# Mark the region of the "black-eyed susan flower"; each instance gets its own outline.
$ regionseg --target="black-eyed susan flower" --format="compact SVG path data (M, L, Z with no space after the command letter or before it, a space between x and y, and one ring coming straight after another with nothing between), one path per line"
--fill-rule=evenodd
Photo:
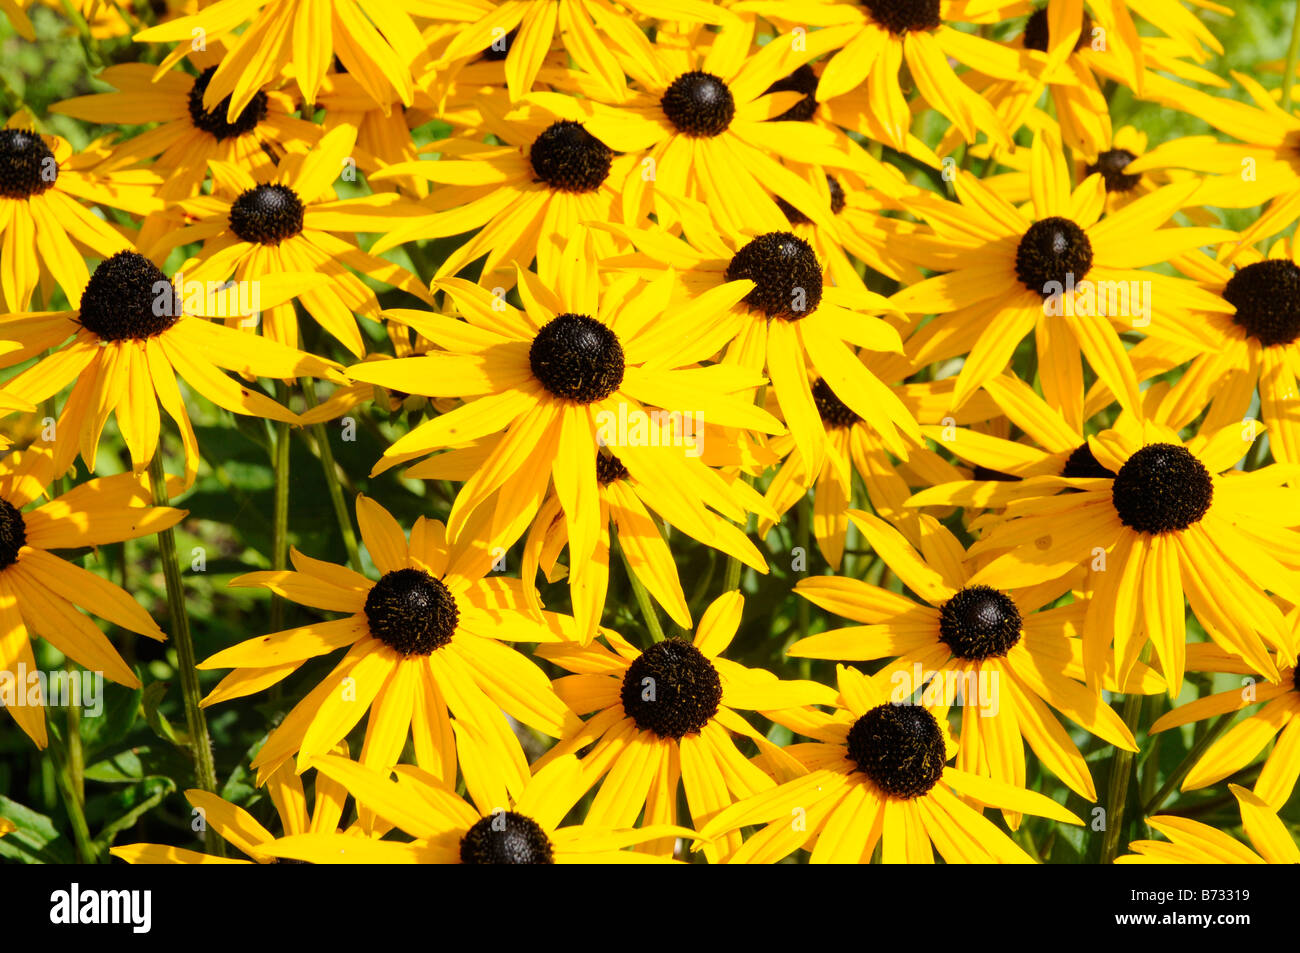
M1106 192L1100 173L1071 188L1067 164L1054 132L1044 129L1035 140L1031 160L1032 209L1021 211L969 174L957 172L954 183L959 202L917 197L913 207L935 230L932 242L913 237L908 246L918 263L943 273L902 290L889 299L894 306L910 313L940 315L908 339L908 353L918 366L966 352L953 401L957 407L987 380L1003 372L1019 342L1033 330L1038 349L1040 375L1064 378L1052 392L1069 393L1080 374L1080 353L1126 409L1139 408L1138 382L1112 319L1138 326L1151 316L1143 312L1142 295L1149 273L1136 270L1233 235L1223 230L1194 227L1159 229L1188 200L1199 184L1171 185L1101 219Z
M294 570L253 572L233 580L232 585L262 587L301 604L348 616L248 639L199 663L201 669L235 668L202 702L206 706L258 692L285 679L310 659L347 648L344 658L285 717L251 763L265 777L296 754L299 771L332 748L370 711L360 761L383 769L395 764L410 736L418 764L449 784L455 783L458 745L471 736L481 757L461 756L460 764L469 784L502 782L511 793L521 793L529 774L523 750L501 711L557 739L578 726L577 718L556 695L542 670L505 642L558 642L572 637L572 625L549 613L539 622L527 614L520 581L498 576L485 578L492 561L481 546L449 547L442 523L421 517L412 528L410 541L394 518L375 501L358 495L357 516L362 538L381 576L377 583L349 569L291 552Z
M811 848L811 863L867 863L879 844L883 863L933 863L935 848L947 863L1031 863L1035 861L963 797L985 805L1079 825L1079 818L1048 797L946 764L958 750L947 723L948 709L939 703L899 704L891 703L889 686L854 669L837 666L838 696L831 714L814 710L773 712L772 717L816 742L790 745L783 750L806 768L806 773L731 805L698 829L706 844L748 825L763 824L728 860L734 863L776 862L801 847Z
M200 251L179 269L194 282L261 282L282 272L308 272L324 276L328 280L302 293L301 305L333 337L359 358L366 349L353 312L377 321L380 308L376 295L355 272L401 288L431 303L433 299L422 281L403 267L362 251L355 243L353 232L386 230L407 203L395 194L379 194L338 201L334 184L345 172L357 130L344 125L329 132L309 154L289 154L276 167L272 178L260 181L241 167L213 160L211 167L217 187L213 194L195 197L179 203L190 224L169 233L149 250L155 257L181 244L202 240ZM264 337L297 348L299 339L296 309L285 301L266 306L262 321Z
M24 732L43 750L47 743L44 700L32 683L39 671L29 639L36 634L83 667L129 688L140 688L139 680L97 625L77 608L133 632L162 641L166 637L151 617L124 589L60 556L56 552L138 538L171 527L186 514L180 509L152 506L151 489L130 472L91 480L34 507L52 481L67 469L70 455L39 444L24 450L11 452L0 463L0 700Z
M268 852L278 843L276 834L268 830L248 811L212 793L191 788L183 793L205 828L211 828L224 842L240 851L249 859L226 858L170 845L140 843L111 848L110 854L131 864L162 865L277 863L276 855ZM349 792L345 786L324 773L316 772L311 812L301 777L291 763L287 762L267 777L266 790L273 803L284 838L314 833L340 836L358 840L369 840L356 822L341 833L339 827Z
M0 355L0 367L9 367L53 349L4 384L13 396L39 403L76 381L56 424L71 447L78 447L88 468L94 471L100 437L109 415L115 416L136 471L147 467L158 446L161 408L177 425L185 447L186 486L193 482L199 463L198 443L177 382L177 376L219 407L237 413L296 423L296 415L246 383L233 380L222 371L278 378L308 376L342 379L335 364L200 316L209 315L245 321L255 300L263 307L278 306L314 283L317 276L283 272L260 277L255 287L218 288L171 281L149 258L127 249L101 261L78 297L78 308L74 311L19 313L0 316L0 334L21 344L21 349Z
M587 814L587 824L630 827L644 811L644 824L676 823L679 784L684 790L692 819L698 829L736 799L772 789L776 775L790 770L789 760L736 710L768 710L831 703L834 691L810 681L781 681L763 669L751 669L721 657L737 633L745 600L734 590L717 598L704 613L692 641L670 637L641 651L607 629L602 634L610 649L596 642L584 647L563 643L541 646L537 653L574 674L556 680L556 690L578 713L592 716L543 757L543 762L592 746L582 759L582 791L601 784ZM739 835L732 833L705 847L706 856L715 861L739 847ZM758 745L765 768L742 755L732 735L750 738ZM671 843L652 848L671 851Z
M1150 728L1153 734L1218 716L1238 712L1258 704L1263 706L1236 724L1206 749L1184 778L1181 791L1198 790L1217 783L1250 765L1274 738L1277 742L1265 759L1253 792L1278 811L1289 801L1300 773L1300 698L1300 686L1296 681L1295 666L1277 658L1280 682L1258 684L1258 674L1249 665L1212 644L1196 643L1188 646L1188 669L1192 671L1235 674L1242 677L1238 687L1195 699L1162 715ZM1300 614L1293 609L1286 618L1293 631L1300 627Z
M1212 641L1276 682L1280 677L1267 648L1278 650L1288 664L1294 663L1293 639L1280 611L1267 595L1269 589L1293 602L1300 601L1295 565L1300 557L1300 519L1289 469L1274 465L1248 473L1231 469L1243 457L1259 431L1252 421L1183 440L1169 426L1122 417L1116 427L1088 439L1094 460L1115 477L1061 478L1061 484L1078 492L1011 501L1005 511L1006 518L972 546L970 552L1000 554L973 577L971 582L999 587L1043 583L1088 566L1088 609L1082 635L1088 685L1099 686L1111 642L1120 679L1126 681L1147 641L1153 643L1171 696L1181 691L1186 649L1186 600Z
M176 18L136 33L135 42L179 43L163 62L160 71L186 55L195 39L222 40L230 49L203 93L202 106L206 111L227 100L227 120L233 122L264 87L277 85L284 74L291 74L306 103L314 103L324 76L336 58L382 108L389 109L389 92L395 92L403 106L413 103L414 85L412 71L426 55L414 18L429 18L437 14L438 6L425 0L399 0L395 3L377 3L371 0L219 0L194 14Z
M0 255L7 264L0 272L0 291L8 312L24 311L30 306L34 292L41 285L45 304L51 307L55 282L69 301L77 301L90 275L83 256L107 257L132 246L129 238L81 203L101 204L142 216L163 207L156 194L160 179L148 170L123 170L100 174L94 169L104 158L97 150L75 155L66 139L36 133L25 110L17 112L0 131Z
M304 152L320 138L320 128L292 115L298 108L289 95L277 90L259 90L238 114L228 119L226 100L209 109L202 106L205 90L217 68L218 56L194 57L202 72L195 76L174 69L155 79L155 67L145 63L126 63L110 66L96 78L117 90L68 99L50 106L52 112L99 124L138 125L160 123L157 127L113 144L107 161L113 167L127 168L141 162L151 162L151 169L163 178L157 197L169 203L196 194L208 174L208 162L213 159L238 165L254 176L272 177L277 160L288 151Z
M585 864L670 862L670 858L622 849L658 839L695 838L694 831L668 824L648 824L638 829L603 826L588 818L580 824L563 825L565 817L584 792L582 767L573 756L557 758L538 770L516 796L505 791L470 787L471 805L432 774L412 766L397 766L397 778L337 756L324 756L312 762L319 772L346 786L359 803L417 840L409 843L361 839L339 834L309 833L283 838L270 847L276 856L314 863L525 864Z
M956 767L1018 787L1025 787L1024 743L1028 744L1043 765L1083 797L1096 801L1096 789L1083 755L1050 709L1056 710L1095 736L1126 750L1138 751L1133 735L1098 692L1084 687L1080 634L1086 606L1078 602L1052 608L1061 587L1049 585L1004 591L969 583L973 573L960 542L932 517L921 518L921 552L916 551L894 527L863 511L848 513L872 548L920 602L851 578L815 577L800 580L795 591L825 609L862 624L808 636L787 649L791 656L853 661L891 659L872 677L891 686L893 702L909 699L932 679L942 687L944 705L960 704L961 725ZM1133 673L1125 690L1149 693L1163 691L1163 681L1144 666ZM1106 680L1113 691L1116 687L1113 665Z
M1118 857L1115 862L1125 864L1198 864L1300 864L1300 847L1274 808L1241 786L1230 784L1229 789L1238 802L1244 832L1255 849L1251 850L1224 831L1190 818L1157 814L1144 822L1165 837L1167 841L1145 840L1131 842L1129 846L1135 853Z
M376 182L412 178L435 183L432 197L400 223L394 223L372 248L378 254L407 241L474 233L463 245L446 256L435 272L435 278L454 275L483 256L482 283L513 282L513 262L533 263L545 283L557 281L560 258L567 243L589 237L598 256L607 257L627 247L609 232L590 229L590 224L617 220L621 214L620 203L630 175L636 174L636 156L619 156L576 121L556 118L542 108L521 109L503 116L484 102L480 106L484 129L501 142L490 144L457 138L432 142L420 151L442 155L438 160L399 163L371 176Z
M448 535L456 541L474 512L496 493L485 544L507 546L521 535L542 502L551 479L564 511L572 560L589 558L601 531L597 471L597 444L603 440L632 468L656 465L646 457L650 430L659 431L670 415L766 432L780 432L780 423L753 403L753 393L764 381L760 373L730 366L691 366L713 353L705 346L680 342L693 328L708 322L745 292L745 283L665 312L671 285L667 278L649 288L627 275L604 289L589 247L571 247L561 262L558 284L548 287L536 274L517 268L522 311L489 290L455 278L440 282L466 321L412 311L388 312L446 350L404 359L353 365L353 377L405 393L466 398L463 406L422 423L390 446L374 470L377 474L406 461L504 431L505 435L460 491L448 519ZM677 346L659 347L665 336Z

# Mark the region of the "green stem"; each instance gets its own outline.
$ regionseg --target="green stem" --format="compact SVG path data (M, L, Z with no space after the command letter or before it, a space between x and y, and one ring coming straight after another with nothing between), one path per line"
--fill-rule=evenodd
M169 628L177 653L188 735L194 757L196 782L200 788L215 794L217 790L216 768L205 715L200 705L201 697L194 649L186 607L174 529L170 527L158 532L160 556L164 571L169 610ZM149 466L155 505L166 507L169 503L161 441ZM205 842L209 852L224 857L224 846L214 830L209 826L205 830Z
M1297 63L1300 58L1300 3L1293 15L1292 31L1284 68L1283 83L1281 98L1281 109L1289 112L1291 108L1293 87L1296 77Z
M83 807L84 797L77 794L77 783L73 776L72 765L72 756L66 741L62 744L55 744L56 762L54 774L56 784L66 809L72 829L77 861L81 864L95 864L98 860L98 855L91 839Z
M310 426L323 469L331 502L345 547L349 563L355 571L362 572L362 566L356 534L353 528L327 430L322 422ZM312 382L304 377L300 383L308 409L315 408L317 403Z
M1100 863L1110 865L1118 854L1129 785L1135 753L1127 750L1118 750L1113 760L1106 802L1105 824ZM1126 696L1122 713L1123 721L1135 738L1144 698L1141 694L1133 693Z
M85 799L84 773L85 769L84 752L80 730L81 713L78 706L70 704L66 708L67 720L67 767L72 789L79 804L84 805ZM74 668L69 662L65 667L70 674Z
M290 425L286 422L276 422L273 463L274 477L274 497L272 535L272 571L285 571L288 566L288 509L290 466ZM285 603L283 597L273 594L271 605L271 632L279 632L285 628ZM287 406L289 394L288 383L277 380L275 384L277 402Z
M613 543L618 551L632 588L634 596L653 642L661 642L665 640L665 634L658 618L656 609L648 592L636 575L620 544L615 536Z
M1143 807L1144 816L1148 816L1160 810L1166 800L1175 791L1192 768L1200 759L1208 748L1218 740L1234 720L1236 712L1230 712L1223 715L1205 732L1166 780L1159 790Z

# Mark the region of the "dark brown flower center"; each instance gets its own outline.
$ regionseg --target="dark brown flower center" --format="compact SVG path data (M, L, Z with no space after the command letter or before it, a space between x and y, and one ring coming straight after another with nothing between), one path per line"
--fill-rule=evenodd
M19 552L26 543L26 530L24 517L19 509L5 499L0 499L0 571L17 562Z
M1213 500L1213 481L1206 467L1187 448L1174 444L1161 443L1145 446L1132 455L1122 466L1112 485L1113 504L1122 523L1139 532L1157 534L1183 530L1200 521L1208 510Z
M498 810L476 822L463 837L460 844L460 857L463 864L554 864L553 846L544 829L533 818L511 811Z
M175 324L179 316L173 285L153 262L135 251L121 251L100 263L91 276L83 292L79 308L80 324L106 342L130 339L143 340L164 332Z
M530 348L529 361L533 374L553 396L586 404L602 400L612 394L622 382L625 369L624 351L614 331L599 321L587 315L564 313L553 318L538 332Z
M1028 18L1023 36L1023 44L1026 49L1047 52L1050 41L1047 8L1045 7L1037 10ZM1073 52L1079 52L1091 44L1094 25L1091 17L1085 12L1083 16L1082 27Z
M587 131L580 122L562 120L552 124L537 137L530 150L529 158L537 178L559 191L578 193L595 191L608 178L614 152Z
M788 232L772 232L754 238L739 250L728 265L725 276L728 281L747 279L754 281L756 285L743 299L746 304L768 316L796 320L816 310L823 293L823 275L821 266L811 246L804 240Z
M1237 309L1232 321L1266 347L1290 345L1300 337L1300 268L1288 259L1270 259L1243 266L1229 279L1221 295Z
M847 741L848 754L862 772L883 792L897 799L911 799L925 795L942 777L946 756L943 734L936 717L921 705L884 704L872 709L857 719L850 730Z
M1015 266L1017 276L1027 289L1040 295L1045 299L1055 294L1061 294L1067 286L1080 282L1090 271L1093 261L1092 247L1087 234L1074 221L1058 216L1052 216L1032 223L1017 246Z
M940 10L940 0L863 0L863 4L877 23L894 34L901 35L908 32L933 30L941 25Z
M232 96L227 96L209 111L203 108L203 96L217 68L211 65L195 79L188 97L188 111L194 127L211 135L219 141L239 136L251 132L268 116L268 97L264 91L258 91L232 122L226 119Z
M1133 153L1124 149L1112 149L1099 153L1097 161L1085 166L1085 175L1090 176L1097 173L1102 175L1107 192L1127 193L1136 188L1141 180L1141 174L1129 174L1124 172L1125 168L1137 158Z
M442 581L419 569L405 568L386 573L371 589L366 598L364 609L371 635L383 642L403 657L428 655L450 642L456 630L459 612L455 599Z
M13 199L24 199L43 193L55 184L58 176L58 166L53 154L40 136L32 130L16 129L2 129L0 133L0 196Z
M1005 594L987 586L977 585L960 590L944 603L940 611L940 640L948 645L954 656L971 661L1003 656L1018 643L1021 637L1022 619L1016 604Z
M722 79L710 73L698 70L679 75L669 86L661 98L661 106L665 115L679 132L690 137L705 138L717 136L728 128L735 114L735 103L733 95Z
M242 193L230 207L229 224L232 231L243 241L256 244L276 245L299 234L304 225L304 206L296 192L288 186L279 184L263 184Z
M694 645L682 639L671 638L654 644L643 652L628 668L621 687L621 697L625 712L634 720L640 729L653 732L664 739L678 740L687 734L698 734L717 712L722 698L721 680L715 667Z

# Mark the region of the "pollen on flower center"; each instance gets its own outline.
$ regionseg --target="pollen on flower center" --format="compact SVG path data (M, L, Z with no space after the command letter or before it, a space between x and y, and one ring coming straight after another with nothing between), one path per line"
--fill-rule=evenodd
M712 663L692 644L682 639L668 639L652 645L629 666L622 683L621 696L624 709L641 730L651 731L665 739L680 740L684 735L699 733L717 712L723 695L720 678Z
M823 289L822 267L809 243L788 232L771 232L752 239L734 255L726 270L725 276L728 281L747 279L754 281L756 285L743 299L744 303L768 316L796 320L815 311L821 300Z
M529 361L533 374L553 396L588 404L604 399L614 392L622 382L625 370L624 351L615 333L601 322L587 315L565 313L556 316L539 330L530 348Z
M1113 478L1116 474L1101 464L1094 455L1089 444L1085 441L1073 450L1066 461L1060 475L1069 478Z
M386 573L371 589L366 598L364 609L371 635L383 642L402 656L428 655L450 642L456 630L459 612L455 599L442 581L419 569L405 568Z
M460 841L460 857L463 864L554 864L553 847L544 829L532 818L513 811L500 811L481 818L466 833Z
M80 324L101 339L107 341L150 338L167 330L179 320L173 305L173 287L161 270L145 256L133 251L121 251L100 263L91 276L83 292L79 308Z
M54 185L58 175L58 168L52 152L41 137L33 131L21 129L1 129L0 134L0 196L13 199L25 199L44 192Z
M599 485L605 486L618 481L627 479L630 474L624 463L616 455L597 452L596 462L596 474Z
M840 400L824 379L819 379L812 385L812 395L817 410L824 424L834 428L848 428L861 421L861 417Z
M575 193L591 192L599 188L610 173L613 151L601 141L590 134L580 122L562 120L554 123L542 132L532 144L529 157L536 176L556 190Z
M844 208L846 204L844 189L832 175L827 174L825 177L830 195L832 214L838 215ZM792 225L811 224L811 220L801 211L782 198L778 196L774 198L777 205Z
M874 20L893 34L901 35L907 32L933 30L941 25L940 10L940 0L863 0L863 4L869 12Z
M1183 530L1200 521L1210 507L1213 497L1213 481L1206 467L1187 448L1174 444L1160 443L1146 446L1137 451L1125 462L1116 476L1112 488L1113 504L1122 523L1139 532L1154 534Z
M300 233L304 223L304 206L296 192L288 186L280 184L263 184L242 193L230 207L229 224L232 231L243 241L256 244L275 245Z
M665 115L679 132L690 137L705 138L717 136L728 128L735 114L735 100L730 90L722 79L710 73L697 70L679 75L669 86L661 98L661 106Z
M1233 322L1265 346L1282 346L1290 344L1300 338L1300 268L1288 259L1270 259L1243 266L1227 282L1221 296L1236 308Z
M0 498L0 569L6 568L17 561L19 551L26 543L26 530L25 521L21 511L6 500Z
M940 640L948 645L954 656L971 661L1003 656L1020 641L1022 621L1018 608L1008 596L988 586L976 585L960 590L944 603L940 611Z
M1023 36L1023 44L1026 49L1047 52L1050 40L1047 13L1047 8L1043 7L1035 11L1028 19ZM1079 36L1074 47L1074 52L1079 52L1091 44L1094 25L1092 18L1085 11Z
M936 718L929 710L919 705L884 704L872 709L856 720L850 730L847 741L848 754L862 772L883 792L898 799L912 799L926 794L942 777L946 754L943 734Z
M255 129L259 123L266 119L268 112L268 97L264 91L258 91L232 123L226 119L232 96L227 96L211 109L205 110L203 106L204 95L217 67L212 65L196 77L188 97L188 109L193 126L221 141L248 133Z
M1033 223L1021 239L1017 248L1015 266L1017 276L1027 289L1046 299L1054 293L1060 293L1070 282L1071 276L1075 284L1081 281L1091 269L1093 260L1092 246L1086 232L1067 217L1052 216Z
M809 64L803 64L791 73L771 84L764 95L780 92L799 92L804 97L782 113L774 117L773 121L806 121L812 118L816 111L818 105L815 94L820 80Z
M1101 173L1107 192L1129 193L1141 183L1141 174L1129 174L1124 172L1125 168L1137 158L1135 154L1125 149L1112 149L1100 153L1096 161L1085 166L1085 176L1090 176L1097 173Z

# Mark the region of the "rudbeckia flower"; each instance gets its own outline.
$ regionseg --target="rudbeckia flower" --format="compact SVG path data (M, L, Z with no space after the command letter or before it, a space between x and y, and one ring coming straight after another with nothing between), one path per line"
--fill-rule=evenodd
M161 865L277 863L277 856L270 852L278 843L276 836L246 810L212 793L197 789L184 791L187 800L202 819L225 842L250 859L226 858L174 846L142 843L112 848L108 853L131 864ZM337 830L350 791L331 777L318 771L315 777L312 807L309 814L303 784L292 763L286 762L267 778L266 786L285 837L316 833L338 836L360 841L369 839L360 826L354 822L344 833Z
M1034 863L1033 859L964 798L986 805L1074 824L1082 821L1050 798L946 764L958 750L947 724L948 709L939 703L891 704L887 685L854 669L837 666L838 695L832 713L781 711L772 717L817 742L793 744L783 750L805 767L806 773L731 805L698 829L707 842L749 825L764 824L728 861L736 863L776 862L801 847L810 846L812 863L868 863L879 843L883 863L933 863L935 848L947 863Z
M1099 686L1112 638L1119 677L1126 682L1146 642L1153 642L1171 696L1181 691L1186 651L1186 598L1211 640L1276 682L1280 677L1266 647L1280 651L1289 665L1295 661L1292 634L1266 589L1299 604L1300 515L1289 469L1273 465L1248 473L1230 469L1250 448L1257 431L1253 422L1199 435L1184 443L1175 431L1163 425L1121 417L1116 427L1088 439L1094 460L1115 477L1061 478L1061 484L1078 492L1009 502L1005 519L971 547L971 554L1000 554L974 576L972 582L998 587L1036 585L1088 565L1092 574L1085 587L1089 595L1082 636L1088 685Z
M109 66L96 79L118 90L73 98L52 105L49 111L90 122L111 125L142 125L160 123L157 127L113 144L107 164L124 168L152 160L151 169L163 178L157 197L170 203L196 194L206 177L210 159L239 165L253 175L270 177L279 158L287 151L304 152L320 138L320 127L291 115L299 108L285 92L260 89L240 112L228 120L226 100L207 110L202 99L220 60L211 56L196 59L202 70L197 77L174 69L155 79L155 67L146 63L126 63Z
M1135 302L1151 273L1135 270L1233 235L1223 230L1193 227L1159 229L1192 195L1199 183L1169 186L1101 219L1106 196L1103 176L1094 174L1072 190L1065 158L1054 132L1044 129L1035 140L1031 160L1032 208L1023 212L969 174L958 171L954 183L959 202L917 197L913 209L933 227L933 240L912 237L907 246L918 263L945 273L899 291L889 302L908 313L941 315L909 338L907 352L917 366L967 352L953 400L956 407L1006 367L1018 343L1034 330L1045 394L1050 401L1078 389L1080 352L1126 410L1140 407L1137 380L1112 319L1150 320Z
M835 629L798 640L786 651L790 656L853 661L892 659L872 677L892 686L895 702L910 698L932 678L942 687L944 704L952 705L960 691L961 729L956 767L1021 788L1026 784L1024 745L1026 741L1045 768L1090 802L1098 798L1085 758L1051 709L1108 743L1130 751L1138 750L1131 731L1096 691L1083 686L1082 646L1078 638L1087 606L1078 602L1048 609L1062 587L1049 585L1004 591L969 583L972 575L961 543L931 516L921 519L921 552L917 552L897 530L878 518L857 510L848 513L874 551L921 602L852 578L816 577L800 580L795 591L820 607L864 625ZM1156 694L1164 689L1163 681L1143 665L1130 675L1125 690ZM1111 690L1117 689L1112 666L1106 681ZM1015 829L1019 816L1008 818Z
M1130 842L1129 847L1137 853L1117 857L1115 862L1125 864L1234 864L1300 864L1300 848L1274 809L1248 790L1231 783L1228 788L1238 801L1245 833L1255 850L1248 849L1237 840L1217 828L1189 818L1161 815L1147 818L1145 823L1166 837L1167 841L1144 840Z
M588 823L620 827L632 825L644 810L645 824L675 823L680 784L697 829L736 799L773 788L776 777L799 769L738 713L737 709L765 711L832 703L834 692L812 681L780 681L767 671L749 668L721 657L735 638L745 601L737 590L718 597L703 614L693 640L667 638L641 651L607 629L601 633L610 650L597 641L583 648L571 643L540 646L538 654L574 674L556 680L555 690L579 713L592 716L543 757L540 763L592 746L583 757L582 791L601 784L586 816ZM705 847L706 855L713 862L739 847L740 837L732 833ZM760 748L759 760L751 761L741 753L732 735L749 738ZM659 844L649 849L670 854L672 844Z
M405 393L466 398L465 405L420 424L389 447L373 472L506 430L505 435L460 491L447 521L450 538L459 540L470 517L496 493L485 544L508 546L522 534L543 500L551 478L564 511L572 561L590 558L601 530L597 472L598 439L605 440L631 468L655 466L642 435L670 414L698 415L715 424L771 432L781 431L780 423L753 403L753 393L764 381L759 373L726 366L690 366L711 354L708 348L681 346L679 340L700 323L716 322L716 314L745 292L745 284L666 312L670 288L668 278L646 288L629 275L602 290L596 265L580 247L560 263L559 283L552 287L517 265L522 311L489 290L455 278L440 282L467 321L411 311L387 312L446 350L408 358L352 366L353 378Z
M1201 254L1181 257L1177 266L1198 281L1185 293L1182 307L1162 313L1146 330L1157 349L1177 364L1192 357L1191 364L1173 386L1162 408L1174 428L1190 423L1209 405L1205 426L1225 426L1244 418L1258 389L1261 416L1269 431L1269 445L1277 461L1300 464L1300 410L1297 406L1297 378L1300 372L1300 245L1286 240L1275 243L1266 256L1248 248L1235 256L1235 269Z
M426 55L414 18L435 18L441 5L422 0L219 0L193 15L176 18L136 33L133 39L140 43L178 43L159 68L158 75L188 53L195 37L225 41L229 51L203 93L202 108L208 110L227 100L227 121L234 122L262 88L276 85L289 69L306 103L314 103L321 83L335 56L382 108L388 108L390 90L395 92L403 105L412 105L414 93L413 69ZM249 24L241 33L234 32L243 24Z
M584 792L582 770L575 757L558 758L536 772L519 794L511 798L504 789L470 788L471 805L430 773L405 765L397 767L397 779L343 758L328 755L313 762L319 771L347 787L360 804L416 839L410 843L355 838L340 834L312 833L282 838L272 848L276 856L316 863L528 864L667 863L667 858L622 849L656 839L695 838L695 832L668 824L651 824L638 829L609 827L587 819L582 824L562 826L564 818Z
M438 267L434 278L454 275L484 255L481 283L512 280L505 274L516 260L527 264L536 259L538 273L546 283L555 283L561 254L568 243L590 237L598 257L608 257L625 247L608 232L589 229L590 224L617 220L620 199L636 169L634 155L619 156L576 121L557 119L543 109L518 110L502 116L485 103L480 105L484 129L501 141L494 145L457 138L432 142L420 151L442 154L437 161L413 161L391 166L370 176L375 182L411 178L435 183L432 198L401 223L393 223L371 249L377 254L412 240L475 233L461 247L449 253Z
M240 167L214 161L211 166L217 188L212 195L197 196L179 203L191 224L171 232L149 251L154 257L182 244L203 240L199 253L179 268L188 280L200 282L261 281L286 271L322 274L328 281L301 293L302 306L355 356L362 357L366 349L353 312L378 321L380 307L375 294L353 271L399 287L432 304L432 297L421 280L398 265L362 251L351 236L358 231L385 231L409 203L394 194L380 194L338 201L333 184L344 173L357 130L347 125L330 131L310 153L285 156L270 179L260 181ZM262 323L266 338L296 348L299 338L296 310L290 303L277 302L264 308Z
M194 285L175 286L149 258L130 250L118 252L99 264L86 285L75 311L20 313L0 316L0 336L19 342L21 349L0 355L0 367L12 366L53 349L3 385L14 396L37 403L51 397L75 380L56 427L68 435L64 448L78 447L88 468L94 471L100 437L108 417L114 414L136 471L147 467L159 444L160 407L177 423L185 448L185 485L192 484L199 465L199 446L176 380L177 375L215 405L236 413L295 423L298 416L246 384L227 377L221 370L282 379L306 376L342 379L336 364L196 315L245 317L251 293L247 288L194 294ZM315 281L315 275L282 273L260 277L256 292L263 306L272 307L290 299Z
M357 496L357 517L364 543L382 576L376 583L350 569L291 552L294 571L257 571L232 580L233 586L266 588L285 598L318 609L349 614L346 618L311 624L243 641L199 663L199 669L235 668L203 701L204 707L251 694L282 681L309 660L346 647L347 652L331 672L289 712L251 763L264 778L296 754L299 771L339 742L370 711L360 761L382 769L394 765L410 735L418 764L449 784L455 783L458 746L473 738L476 758L462 754L460 765L471 785L499 777L513 794L521 792L529 775L524 753L503 712L557 739L578 726L576 717L557 696L544 674L523 655L501 641L550 642L572 638L572 626L549 613L539 622L527 615L519 580L485 576L492 562L477 546L448 547L442 522L419 518L408 539L392 516L372 499Z
M1251 764L1274 738L1277 742L1265 759L1253 792L1278 811L1290 800L1300 773L1300 684L1296 680L1296 667L1279 657L1276 664L1281 680L1275 684L1257 684L1257 673L1251 666L1211 644L1197 643L1188 646L1188 669L1193 671L1242 675L1241 686L1195 699L1164 714L1151 727L1152 734L1222 715L1229 715L1261 703L1262 707L1236 724L1210 745L1184 778L1180 790L1191 791L1214 785ZM1300 612L1292 608L1286 619L1292 631L1300 631Z
M38 284L47 307L52 302L55 281L70 301L78 300L90 275L83 256L107 257L132 246L127 236L82 205L81 201L109 206L141 216L164 207L156 195L160 179L148 170L127 170L98 174L95 169L104 157L92 150L76 156L65 139L34 133L26 111L19 111L0 132L0 261L0 289L7 312L27 310Z
M559 92L536 92L527 98L565 119L582 123L588 132L614 151L633 154L638 172L628 178L623 193L623 223L639 223L652 211L663 228L675 224L674 208L663 196L693 198L707 205L725 231L738 232L751 223L774 229L787 221L775 199L781 198L817 223L833 228L833 218L825 198L799 175L776 160L783 158L833 169L857 167L863 151L837 130L803 122L775 120L802 97L795 91L767 92L772 85L814 54L779 36L754 52L752 19L726 26L719 34L698 30L677 34L661 26L653 43L638 29L615 38L625 70L636 82L636 89L618 102L584 87L590 98L581 99Z
M67 469L66 454L61 462L50 447L36 445L24 451L11 452L0 463L0 702L41 750L48 744L43 697L33 697L29 678L40 672L28 638L35 633L90 672L100 672L111 681L135 689L141 683L97 625L76 608L126 629L161 641L166 637L150 616L126 591L100 576L56 555L54 551L101 545L151 535L176 524L186 514L180 509L152 506L151 488L129 473L93 479L28 510L55 478Z

